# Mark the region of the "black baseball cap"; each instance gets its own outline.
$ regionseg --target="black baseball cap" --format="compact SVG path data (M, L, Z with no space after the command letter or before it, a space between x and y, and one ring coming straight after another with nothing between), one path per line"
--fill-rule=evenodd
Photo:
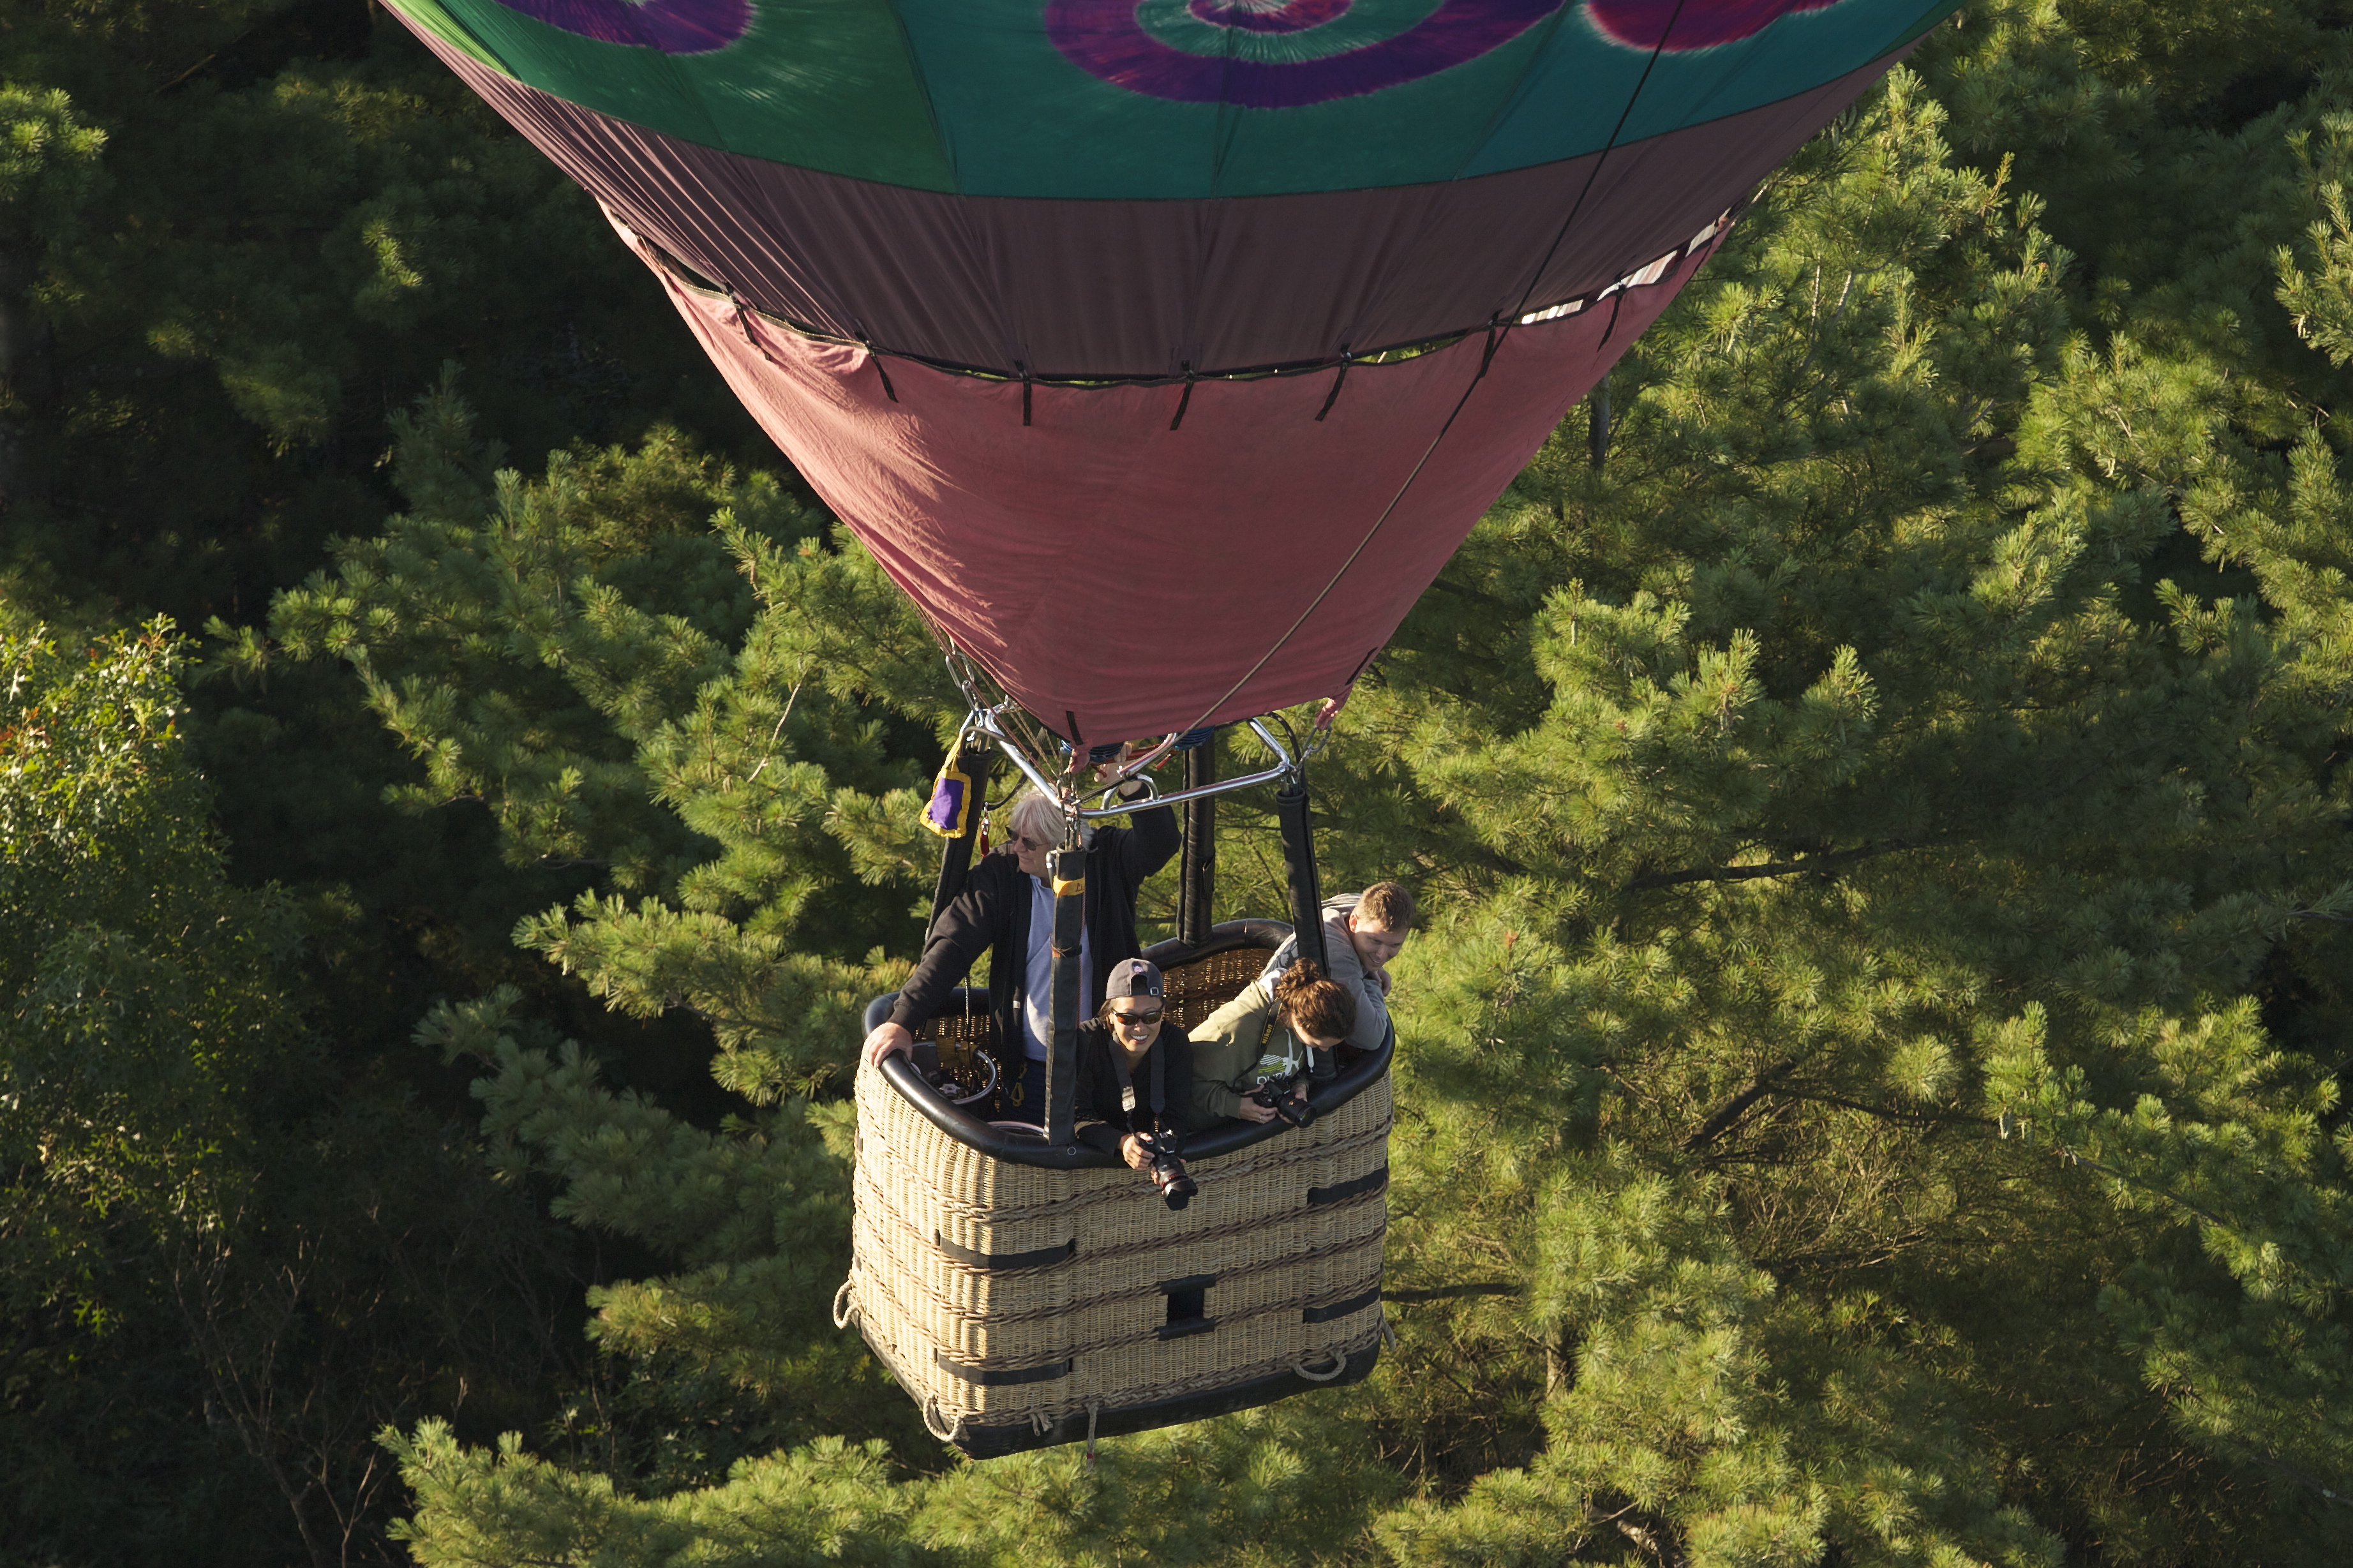
M1114 965L1106 983L1105 1000L1145 996L1159 998L1165 994L1162 973L1155 964L1141 959L1128 959Z

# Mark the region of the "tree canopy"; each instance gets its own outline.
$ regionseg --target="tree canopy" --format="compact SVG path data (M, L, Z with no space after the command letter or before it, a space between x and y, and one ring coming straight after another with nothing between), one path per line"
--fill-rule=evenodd
M8 635L0 647L0 1243L9 1260L0 1383L8 1562L846 1563L2324 1564L2353 1549L2353 1127L2345 1109L2353 878L2345 752L2353 657L2353 12L2329 0L1999 0L1967 8L1760 189L1725 246L1504 496L1357 689L1314 773L1326 887L1408 882L1425 919L1394 966L1399 1040L1385 1310L1399 1342L1368 1383L1184 1427L974 1464L945 1450L828 1305L847 1264L859 1015L913 961L934 869L916 809L962 710L924 628L874 562L744 425L582 199L386 28L321 5L12 9L0 208ZM1283 910L1271 803L1241 796L1219 814L1219 916ZM1173 930L1174 869L1145 889L1147 932Z

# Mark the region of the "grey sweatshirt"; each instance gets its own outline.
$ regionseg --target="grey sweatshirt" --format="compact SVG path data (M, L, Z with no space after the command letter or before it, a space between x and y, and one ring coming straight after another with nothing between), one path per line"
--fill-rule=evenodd
M1367 973L1358 958L1345 924L1345 917L1355 910L1362 895L1354 893L1329 898L1324 903L1325 945L1329 976L1357 997L1357 1020L1345 1043L1368 1051L1378 1047L1386 1036L1389 1024L1386 997L1377 978ZM1298 957L1295 936L1279 948L1261 973L1261 978L1271 990L1273 980Z

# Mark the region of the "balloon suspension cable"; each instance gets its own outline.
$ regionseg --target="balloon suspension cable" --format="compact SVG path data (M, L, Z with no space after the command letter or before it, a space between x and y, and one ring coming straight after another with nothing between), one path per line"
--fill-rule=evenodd
M1304 607L1257 658L1188 728L1197 728L1240 692L1300 631L1379 535L1453 427L1493 363L1496 350L1522 321L1547 268L1570 232L1633 113L1688 0L1677 0L1600 153L1535 268L1529 273L1516 307L1504 319L1503 329L1430 442L1388 501L1360 539ZM1569 8L1563 6L1556 12L1556 19Z
M1245 722L1273 759L1262 769L1199 786L1164 792L1147 772L1171 755L1184 731L1166 733L1141 752L1124 752L1107 774L1088 777L1089 751L1049 731L1011 698L994 693L994 686L962 652L952 648L946 658L947 669L970 705L959 735L969 743L987 739L997 742L1021 775L1041 794L1057 804L1072 824L1128 815L1135 811L1229 794L1268 784L1285 784L1296 778L1304 761L1296 734L1288 722L1277 718L1292 742L1288 746L1259 718ZM1145 793L1133 798L1120 798L1115 792L1131 779L1142 783ZM1320 751L1323 735L1311 736L1311 744Z
M1020 773L1050 798L1064 803L1083 766L1074 756L1050 761L1069 749L1009 697L997 690L958 648L950 644L945 661L950 675L967 700L969 710L959 736L976 744L991 737L999 742L1018 764ZM1054 775L1050 782L1040 773Z
M1299 766L1303 768L1322 754L1331 742L1334 721L1345 697L1326 701L1313 721L1303 743L1289 720L1279 715L1268 716L1281 725Z

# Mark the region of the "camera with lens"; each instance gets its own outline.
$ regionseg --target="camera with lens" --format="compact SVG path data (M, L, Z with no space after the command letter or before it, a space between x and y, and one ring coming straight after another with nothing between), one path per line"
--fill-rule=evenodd
M1181 1157L1162 1148L1155 1136L1142 1135L1139 1141L1150 1158L1148 1175L1171 1210L1183 1210L1198 1190L1198 1185L1190 1176Z
M1268 1081L1247 1097L1250 1101L1272 1110L1277 1118L1290 1128L1304 1128L1313 1122L1317 1112L1304 1099L1293 1100L1293 1095L1295 1079Z

